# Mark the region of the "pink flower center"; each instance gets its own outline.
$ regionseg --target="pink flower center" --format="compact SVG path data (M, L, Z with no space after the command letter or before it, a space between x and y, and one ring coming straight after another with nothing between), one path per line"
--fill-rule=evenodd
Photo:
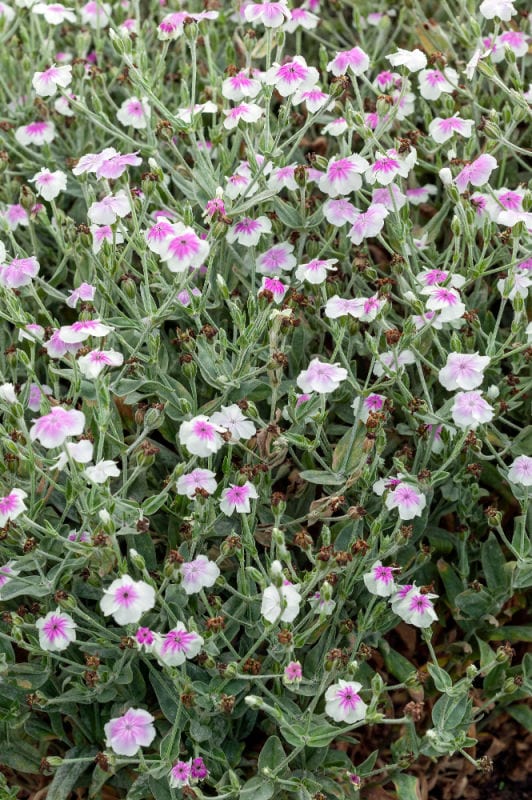
M213 426L207 422L203 421L196 421L193 426L193 432L199 439L211 441L215 438L215 431Z
M57 615L53 615L43 626L43 630L51 643L54 643L58 639L64 639L66 635L66 630L67 620Z
M308 70L298 63L296 62L290 62L280 67L277 72L278 78L290 84L303 81L306 78Z
M115 593L115 601L121 606L127 608L131 607L138 598L139 596L138 592L133 585L129 584L117 589Z

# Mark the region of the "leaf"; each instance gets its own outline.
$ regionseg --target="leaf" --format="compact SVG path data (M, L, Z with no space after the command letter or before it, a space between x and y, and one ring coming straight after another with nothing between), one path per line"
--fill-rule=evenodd
M389 644L383 639L379 645L379 649L383 657L386 669L395 677L401 681L407 680L415 671L413 666L410 661L389 646Z
M269 800L274 794L274 786L272 782L262 777L256 776L247 781L241 789L240 791L239 800Z
M452 680L446 671L435 664L431 663L428 666L428 670L433 680L435 686L438 691L444 693L452 688Z
M40 766L41 757L38 751L22 740L17 740L16 742L2 743L1 748L1 760L3 765L8 767L17 772L33 774L38 773Z
M176 717L179 709L180 699L174 689L174 687L169 678L154 669L150 671L150 675L149 680L156 694L161 710L168 721L174 723Z
M47 800L67 800L72 792L77 786L78 779L92 764L93 760L99 750L95 747L77 746L66 752L64 761L57 769L50 785L46 796ZM72 759L88 759L81 761Z
M332 469L336 472L342 472L347 475L354 472L366 455L364 451L363 446L366 436L365 425L354 426L345 433L338 442L334 450L332 461Z
M482 565L487 584L490 591L497 595L503 594L507 591L509 584L509 577L505 569L505 559L504 554L493 532L491 532L488 539L482 544L481 555Z
M469 717L472 701L466 698L467 690L454 696L448 695L441 696L432 709L432 718L435 726L449 735L455 728L459 727L463 720Z
M522 704L517 704L506 708L507 712L528 731L532 733L532 709L524 703Z
M307 726L300 723L293 723L289 726L282 724L280 729L283 736L289 744L297 747L303 744L312 748L318 748L325 747L338 737L339 733L338 729L334 726L324 723L311 727L310 732Z
M335 486L342 485L345 479L341 476L324 471L314 470L304 470L298 474L302 479L310 483L322 485L330 485Z
M264 768L275 769L281 761L283 761L285 757L285 752L283 748L281 740L277 736L273 735L268 738L263 747L259 755L258 764L258 772L262 771Z
M510 626L504 626L490 631L487 637L490 641L503 641L507 640L511 642L532 642L532 625L518 625Z
M421 800L421 795L418 783L418 779L414 776L403 774L399 774L392 778L396 789L398 800Z

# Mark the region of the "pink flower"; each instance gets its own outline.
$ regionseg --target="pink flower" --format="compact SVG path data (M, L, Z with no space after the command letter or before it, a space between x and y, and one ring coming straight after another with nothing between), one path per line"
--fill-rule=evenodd
M411 72L417 72L427 66L427 60L426 56L421 50L417 49L410 51L399 48L396 52L385 57L393 67L404 66Z
M364 720L367 712L367 705L363 702L358 693L362 687L360 683L352 681L350 682L340 679L337 683L330 686L325 693L325 713L336 722L351 724Z
M418 77L421 96L427 100L438 100L442 93L452 93L457 87L459 80L456 70L447 67L442 71L435 69L424 69L420 72Z
M290 10L290 19L284 23L283 29L287 32L292 33L301 27L305 30L312 30L316 28L319 22L319 17L303 7L298 7Z
M461 391L456 394L451 411L453 420L459 428L475 430L481 424L487 423L493 419L494 413L492 407L483 398L480 391Z
M155 718L148 712L141 709L130 708L124 715L110 720L104 727L106 738L106 747L110 747L116 754L131 757L135 755L140 747L148 747L156 737L156 731L153 723Z
M40 267L39 263L35 257L13 259L9 265L4 264L0 265L0 284L6 288L17 289L30 284L32 280L39 273Z
M164 635L157 634L155 638L154 648L154 652L157 658L162 665L173 666L178 666L184 663L186 659L192 659L199 653L204 643L203 639L200 635L192 631L190 633L182 622L178 622L174 628Z
M427 310L432 312L435 311L439 312L439 319L443 322L451 322L461 318L467 309L462 301L459 292L455 289L442 286L435 286L430 288L430 293L426 305Z
M14 205L9 205L5 214L5 218L11 230L15 230L20 226L25 227L29 225L29 217L27 212L19 203Z
M246 21L255 24L261 22L265 27L272 28L279 28L286 20L290 19L290 13L285 0L278 2L273 2L251 3L245 6L244 13Z
M19 574L19 571L13 568L16 563L12 561L7 563L0 567L0 599L1 597L1 591L3 587L7 584L15 577Z
M422 513L426 505L426 499L425 495L417 491L411 486L407 484L401 483L392 491L389 491L385 500L385 506L389 509L397 509L401 520L409 520L422 515Z
M169 236L164 241L161 247L160 257L162 261L166 262L169 270L174 273L179 273L184 272L192 267L198 267L203 264L209 253L210 249L209 244L198 236L192 228L185 226L181 223L177 223L173 226L173 235Z
M397 571L395 568L383 566L381 560L375 562L370 571L363 575L364 584L370 593L382 597L389 597L395 590L396 586L394 581L393 572Z
M322 394L333 392L338 388L341 382L347 378L347 370L335 364L329 364L321 361L316 357L310 363L307 369L299 373L296 383L305 393L315 392Z
M62 326L59 330L59 334L62 340L67 343L77 343L85 341L88 337L105 337L114 330L114 328L104 324L98 319L91 319L89 320L81 320L70 325L66 326Z
M143 614L152 609L155 605L156 596L153 587L143 581L134 581L129 575L125 575L113 581L105 591L99 605L105 617L111 615L118 625L125 625L138 622Z
M68 437L82 435L85 424L85 416L82 411L73 410L66 410L58 406L51 409L50 413L39 418L33 425L30 430L30 441L39 441L43 447L48 448L60 447Z
M209 418L205 415L198 415L190 420L182 423L179 430L179 440L180 444L185 446L191 454L203 457L207 457L217 452L224 445L224 440L221 435L226 429L211 422Z
M322 90L317 85L308 89L300 90L296 91L292 97L292 102L295 106L305 102L308 111L313 114L318 112L322 108L331 100L331 96ZM327 107L330 108L334 105L334 102Z
M296 164L292 164L283 167L279 167L274 169L268 179L268 186L279 191L283 189L287 189L291 191L296 191L298 187L295 178L295 170Z
M215 479L215 473L210 470L197 468L191 472L181 475L177 481L177 494L186 496L190 499L194 498L198 489L211 494L215 492L217 487L217 483Z
M271 222L266 216L261 216L256 219L245 217L240 220L231 226L227 233L226 238L229 243L237 242L241 245L248 247L257 245L262 234L271 232Z
M527 55L529 46L529 40L526 34L520 31L508 30L496 37L494 52L491 53L491 61L494 63L500 63L506 57L506 47L517 57L523 57Z
M508 472L508 480L514 484L519 484L526 487L532 486L532 457L525 455L521 455L516 458L511 465Z
M94 298L96 289L93 285L83 282L77 288L72 291L66 301L66 305L71 308L75 308L80 300L84 302L91 302Z
M116 115L119 122L126 127L130 126L137 130L146 129L151 112L150 107L146 98L139 99L138 97L133 96L123 102Z
M180 568L181 581L181 585L187 595L198 593L204 588L208 588L214 585L220 574L220 569L214 561L210 561L205 555L199 555L192 561L183 563Z
M274 276L280 274L278 272L290 270L296 265L297 261L293 254L294 246L288 243L280 243L275 245L257 257L257 271L261 274L269 276Z
M333 120L322 128L322 133L325 135L340 136L348 130L348 123L344 117L340 117Z
M145 232L146 241L150 250L155 253L160 255L163 251L170 238L174 236L176 230L175 226L166 220L163 219L159 221Z
M394 612L406 622L421 628L431 627L432 622L437 621L437 615L434 610L432 599L437 598L437 595L431 593L423 594L413 585L409 591L405 593L403 599L394 601L393 608Z
M15 488L11 490L8 494L0 498L0 528L4 528L9 522L15 519L27 509L24 500L27 496L27 494L24 490Z
M39 634L39 642L41 649L52 652L59 652L65 650L70 644L76 640L76 625L71 616L57 608L55 612L50 612L44 617L37 620L35 624Z
M386 396L375 393L373 393L364 398L356 397L353 402L352 406L355 416L365 423L371 413L375 413L382 412L385 406Z
M81 7L81 19L83 24L88 25L94 29L101 29L107 26L110 20L110 16L111 8L109 4L105 3L100 4L94 0L90 0L85 5Z
M327 64L327 70L337 77L344 74L349 70L354 76L359 76L368 71L370 61L368 56L360 47L355 47L350 50L337 52L335 58Z
M32 80L32 84L37 95L41 97L48 97L56 94L58 86L65 88L71 83L72 77L72 67L68 65L58 67L53 64L48 69L42 72L35 72Z
M443 118L437 117L433 119L429 126L429 135L439 144L444 143L453 137L455 133L465 138L470 138L474 124L474 120L464 120L456 115L448 118Z
M122 189L115 195L109 195L105 197L100 201L93 202L88 210L88 217L91 222L98 225L111 225L115 222L117 218L122 218L131 212L130 202L126 192Z
M231 516L235 511L239 513L251 513L250 499L258 499L258 494L254 486L251 482L247 481L242 485L229 484L231 485L222 491L220 502L220 510L227 516Z
M98 178L103 178L116 180L124 173L128 166L137 166L142 163L142 159L136 153L123 154L117 153L107 158L102 158L95 171Z
M59 25L66 21L74 23L76 22L76 16L74 12L63 5L59 3L48 4L43 2L40 2L32 6L32 13L41 15L44 17L45 21L52 25Z
M47 352L48 356L52 358L60 358L69 353L75 354L82 344L81 340L73 342L66 342L62 339L59 331L55 331L47 342L44 342L43 346Z
M205 779L208 775L208 770L204 762L203 758L197 757L192 760L191 767L191 777L195 780L201 780Z
M359 245L366 238L377 236L383 228L385 219L389 213L388 209L382 204L377 203L370 206L366 212L358 214L349 232L349 237L354 245Z
M222 96L235 102L239 102L247 97L255 98L261 90L261 82L249 76L244 70L234 75L229 77L222 82Z
M388 373L401 373L406 365L412 364L416 361L414 353L411 350L407 349L399 352L389 351L378 355L378 360L374 367L374 374L379 377Z
M492 19L496 17L503 21L508 22L517 12L513 4L514 0L483 0L479 7L479 10L482 16L486 19Z
M227 130L232 130L237 127L240 121L251 124L257 122L264 114L264 109L255 103L242 103L234 107L223 112L226 118L222 126Z
M325 219L332 225L336 227L341 227L347 223L353 223L360 212L360 210L347 200L342 197L337 199L328 199L323 206L323 211Z
M106 366L117 367L122 365L124 360L123 355L119 352L112 350L107 351L95 350L78 359L77 363L81 373L85 377L91 379L97 378Z
M306 281L313 285L320 285L325 281L330 271L335 271L336 267L337 259L313 259L312 261L299 265L295 273L295 277L301 281Z
M25 146L42 146L51 143L55 137L55 127L52 122L36 121L24 126L17 128L15 132L15 138L18 143Z
M144 648L146 651L150 651L153 644L155 640L155 636L153 632L150 628L146 627L140 627L136 632L135 636L135 640L140 649Z
M470 184L477 187L485 185L489 181L492 171L498 167L496 159L492 156L488 154L484 154L462 169L455 179L456 185L460 192L464 192Z
M429 202L431 196L437 194L437 187L432 184L427 184L422 187L416 187L409 189L407 189L405 193L408 200L411 204L416 206L425 203Z
M294 94L297 90L304 91L309 89L317 83L319 76L318 71L313 67L308 67L306 61L302 56L296 55L293 59L281 65L276 63L264 74L263 79L267 85L274 85L279 94L284 97Z
M169 784L171 788L182 788L189 785L192 775L190 759L188 762L179 760L171 767L169 778Z
M86 173L96 173L99 168L104 161L118 154L114 147L109 147L98 153L90 153L86 154L79 159L77 164L72 169L73 174L77 176Z
M67 178L65 173L59 170L52 172L48 169L42 168L39 172L34 175L30 182L34 182L38 194L46 200L49 201L56 198L60 193L66 189L67 182Z
M362 184L362 180L361 176L367 169L369 165L366 159L357 154L353 154L345 158L334 158L330 160L326 172L319 180L319 189L331 197L349 194L354 191L358 191Z
M377 204L381 204L390 211L399 211L407 202L407 198L395 184L391 184L381 188L373 189L371 201L372 205Z
M297 684L301 682L303 676L302 667L299 661L292 661L285 667L284 671L283 684L288 685Z
M400 156L395 149L390 149L385 154L381 153L377 153L374 163L368 167L365 173L366 180L370 185L377 183L386 186L389 184L398 176L406 178L417 160L417 152L413 149L404 157Z
M453 391L457 389L468 390L475 389L480 386L484 378L484 371L490 363L489 357L485 356L479 356L478 353L471 354L453 353L447 354L447 361L446 366L439 371L438 378L443 387L449 391Z

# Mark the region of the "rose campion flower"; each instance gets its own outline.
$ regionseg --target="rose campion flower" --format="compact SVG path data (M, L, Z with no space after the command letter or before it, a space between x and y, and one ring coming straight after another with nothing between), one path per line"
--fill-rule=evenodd
M2 589L14 578L19 574L19 570L15 569L16 565L16 561L10 561L0 567L0 600L2 596Z
M89 440L83 439L78 442L65 442L63 446L63 452L57 458L54 464L54 469L62 470L68 464L70 459L79 464L87 464L92 460L93 454L93 443Z
M156 737L156 731L153 724L155 718L148 712L142 709L130 708L122 717L112 718L104 727L106 738L106 747L110 748L118 755L132 757L137 753L140 747L148 747Z
M397 509L400 519L405 520L409 520L422 515L424 509L426 505L426 499L425 495L417 491L411 486L401 482L393 491L389 491L385 500L385 507L391 510Z
M367 72L370 62L369 57L362 49L357 46L350 50L337 52L334 58L327 65L327 71L331 72L336 77L346 74L349 70L353 76L359 76Z
M197 633L193 631L188 631L182 622L178 622L173 629L164 635L156 634L153 647L153 651L160 663L167 666L178 666L184 663L185 660L194 658L200 651L204 643L204 639Z
M70 644L76 640L76 624L71 616L57 608L55 612L51 611L44 617L37 620L35 624L39 635L39 644L42 649L51 652L60 652L66 649Z
M479 7L479 11L485 19L492 19L496 17L502 21L509 22L514 14L518 13L513 4L514 0L483 0Z
M53 141L56 133L54 124L52 122L40 121L35 121L25 126L21 126L15 130L15 138L18 143L27 147L35 146L40 147Z
M432 600L439 596L432 593L422 593L414 586L410 587L402 587L392 599L392 610L407 623L422 628L430 627L438 618L433 606ZM404 595L399 599L398 594ZM408 588L408 591L400 591Z
M191 762L189 761L178 760L171 768L169 776L169 786L172 788L182 788L189 785L191 777Z
M452 138L455 133L465 138L470 138L474 124L474 120L462 120L459 116L455 115L448 118L435 117L431 122L428 129L429 134L436 143L443 144Z
M389 597L396 590L396 586L393 575L395 568L383 566L381 561L379 560L374 563L369 572L363 575L364 584L370 593L382 597Z
M135 641L140 650L144 650L147 652L151 652L153 643L155 642L155 634L150 628L146 627L139 627L135 634Z
M371 205L365 213L357 214L348 235L353 244L358 245L366 238L377 236L382 230L384 226L384 221L389 213L388 209L380 203L376 203Z
M109 195L105 197L100 201L93 202L87 212L89 219L93 224L100 225L111 225L115 223L118 218L122 218L131 212L130 202L125 190L121 189L116 195Z
M52 172L45 168L43 168L37 173L29 181L35 183L36 192L44 199L48 201L55 199L62 191L65 191L67 183L67 177L65 173L59 170Z
M254 24L261 23L268 28L277 28L282 26L285 21L290 19L290 12L287 6L286 0L280 0L280 2L274 2L250 3L244 7L244 16L246 21Z
M365 173L365 180L371 185L377 183L383 186L387 186L398 176L406 178L416 162L417 158L417 153L413 148L406 156L400 156L398 152L394 149L388 149L386 153L378 152L376 153L374 162L368 168Z
M475 389L480 386L484 378L484 371L488 366L491 360L486 356L479 356L478 353L471 354L449 353L447 356L447 361L446 366L439 370L438 379L442 386L449 391L453 391L457 389L468 390Z
M216 580L220 575L220 569L214 561L210 561L205 555L199 555L192 561L183 563L180 567L181 585L187 595L198 593L204 588L208 588L214 585Z
M285 580L280 587L273 584L264 589L261 606L261 614L266 620L272 624L276 622L293 622L299 613L301 601L301 596L298 587Z
M224 444L224 440L221 434L225 433L226 429L211 422L208 416L204 415L198 415L190 420L182 423L179 430L179 440L180 444L185 446L191 454L203 457L207 457L217 452Z
M453 420L458 427L466 430L470 429L475 430L479 425L484 424L492 420L494 415L493 409L487 401L483 399L481 392L477 391L461 391L456 394L451 411Z
M40 2L32 6L32 13L42 15L47 23L53 25L59 25L66 21L73 23L77 22L75 13L60 3L47 4L47 3Z
M456 177L455 182L458 189L462 193L467 189L470 184L476 187L483 186L489 181L492 171L498 168L497 160L492 156L488 154L483 154L470 164L465 166Z
M71 308L76 308L78 301L88 302L92 302L94 299L96 287L90 284L84 282L71 292L66 301L66 305Z
M427 66L427 57L421 50L417 49L410 51L399 48L396 52L385 57L393 67L404 66L411 72L417 72L423 69Z
M319 74L317 69L313 67L308 67L306 61L302 56L296 55L293 59L281 65L276 62L263 76L263 80L266 85L273 85L277 91L283 98L291 95L298 91L304 91L309 89L317 83L319 78Z
M290 18L283 26L283 30L287 32L292 33L301 27L305 30L314 30L317 26L319 22L319 17L315 14L303 7L299 7L290 10Z
M525 455L521 455L516 458L511 465L508 472L508 480L512 483L528 487L532 486L532 457Z
M2 2L0 5L0 22L3 21L4 23L4 29L6 29L8 23L10 23L15 17L15 11L11 7L6 4Z
M227 241L232 244L236 242L242 246L251 247L257 245L263 233L271 233L271 221L266 216L261 216L256 219L245 217L241 219L230 227L226 236Z
M223 112L226 118L222 126L227 130L232 130L236 128L241 121L250 124L257 122L264 114L264 109L257 104L253 103L242 103L234 107Z
M23 489L14 488L7 494L0 498L0 528L4 528L10 521L14 520L28 509L23 500L27 497L27 493Z
M231 516L235 511L239 513L250 513L251 509L250 504L250 499L258 499L258 494L256 489L251 482L247 481L242 485L229 484L231 485L222 491L220 502L220 510L227 516Z
M367 711L367 705L363 702L358 693L362 687L360 683L353 681L347 681L340 679L337 683L330 686L325 693L325 713L336 722L341 723L353 724L365 719Z
M109 4L105 3L99 3L94 0L90 0L85 5L81 7L81 20L84 25L88 25L94 29L101 29L107 26L110 20L111 8Z
M104 590L104 594L100 602L100 607L105 617L112 615L117 625L125 625L138 622L143 614L155 607L156 596L154 588L143 581L134 581L129 575L125 575L113 581L108 588Z
M96 174L98 170L104 161L111 158L117 154L116 148L111 147L107 147L99 153L88 153L80 157L76 164L72 169L73 174L76 176L87 173L91 173Z
M354 415L361 421L365 423L368 420L370 413L379 413L384 410L387 399L385 396L377 393L372 393L364 398L356 397L352 404Z
M320 285L326 280L330 271L336 271L337 267L333 266L339 261L336 259L313 259L312 261L299 265L295 272L295 277L300 281L305 281L313 285Z
M323 211L325 219L332 225L336 227L341 227L347 223L353 223L361 210L344 198L330 199L326 201L323 206Z
M257 272L264 275L269 276L277 275L281 272L291 270L297 263L297 258L293 255L294 247L291 243L284 242L275 245L257 257Z
M71 83L72 77L72 69L71 65L57 66L53 63L49 68L42 72L35 72L32 80L32 84L38 97L49 97L56 94L58 87L65 88Z
M362 174L369 168L369 161L356 153L344 158L334 158L329 161L326 172L319 180L319 189L331 197L336 197L349 194L360 189L362 185Z
M456 289L444 287L435 286L430 288L430 293L426 305L428 312L438 312L440 322L451 322L461 318L466 310L465 304L462 302L460 294Z
M74 409L68 410L58 406L52 408L49 413L41 417L34 423L30 429L30 441L39 441L42 446L46 448L52 448L61 446L69 436L78 436L82 434L85 426L85 415L80 411Z
M107 242L111 245L115 245L123 243L124 237L121 231L112 228L108 225L90 225L90 231L93 239L92 248L92 252L96 255L100 252L105 242Z
M192 267L198 267L202 265L209 254L210 248L207 242L199 237L193 229L180 223L172 225L172 233L163 240L160 249L160 256L162 261L166 262L169 270L174 273L184 272Z
M331 99L330 95L323 91L317 85L308 89L296 91L292 97L292 102L295 106L305 102L308 111L313 114L316 113L328 103ZM327 108L331 108L335 105L333 101Z
M83 475L93 484L103 484L111 477L118 477L120 474L120 470L113 460L101 460L93 466L88 467L83 471Z
M438 100L442 93L452 93L456 88L459 82L458 72L450 67L445 67L443 71L436 69L424 69L420 71L418 76L420 92L421 96L427 100Z
M13 259L10 264L4 264L0 265L0 285L10 289L17 289L29 285L39 272L40 268L40 264L35 257Z
M215 492L217 487L217 483L215 479L215 473L210 470L197 468L191 472L181 475L176 482L177 494L187 496L190 500L195 497L197 490L211 494Z
M260 81L248 75L246 71L242 71L225 79L222 84L222 96L237 103L248 97L253 99L258 95L261 89L261 85Z
M407 349L399 352L390 351L379 354L377 362L374 367L374 374L379 377L388 373L399 373L403 371L405 366L416 363L416 359L414 354L411 350Z
M231 441L236 442L240 440L248 440L257 433L254 423L246 417L245 417L237 403L230 406L222 406L220 412L214 412L211 416L211 422L224 428L231 433Z
M0 399L9 404L13 404L17 401L17 397L13 383L8 382L0 385Z
M103 351L95 350L81 357L77 361L78 367L82 375L89 379L96 379L106 366L117 367L123 364L124 358L121 353L113 350Z
M106 158L102 158L99 164L95 170L96 177L116 180L125 172L128 166L137 166L142 163L142 159L137 154L138 151L134 153L125 154L115 153Z
M284 685L288 686L300 683L303 677L303 673L301 663L298 661L291 661L284 669L283 677L283 681Z
M306 393L316 392L320 394L325 394L335 391L339 386L342 381L346 379L348 374L345 368L339 367L337 363L333 364L322 362L316 356L310 363L307 369L300 372L296 381L299 388Z

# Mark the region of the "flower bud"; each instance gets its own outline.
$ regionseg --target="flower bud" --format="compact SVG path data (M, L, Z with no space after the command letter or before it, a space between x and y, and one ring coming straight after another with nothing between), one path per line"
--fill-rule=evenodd
M252 709L259 709L263 707L264 703L263 699L255 695L249 695L244 698L244 702Z

